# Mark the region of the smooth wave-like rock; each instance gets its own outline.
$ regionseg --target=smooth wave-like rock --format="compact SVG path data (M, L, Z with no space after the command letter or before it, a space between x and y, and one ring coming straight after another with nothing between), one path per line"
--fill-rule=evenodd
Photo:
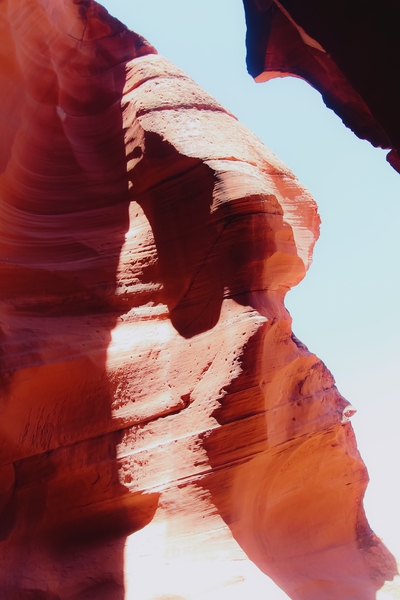
M368 475L359 455L349 419L353 409L339 393L326 366L294 336L284 302L285 293L305 276L320 226L315 203L291 172L226 110L183 73L95 3L64 0L8 0L1 3L0 117L1 141L0 211L1 287L0 598L20 600L147 599L247 597L253 580L262 588L272 578L293 600L368 599L397 571L393 558L368 526L361 504Z

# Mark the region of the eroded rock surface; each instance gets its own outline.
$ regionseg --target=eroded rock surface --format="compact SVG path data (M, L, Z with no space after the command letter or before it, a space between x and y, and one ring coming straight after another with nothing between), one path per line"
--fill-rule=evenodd
M327 368L292 334L290 317L283 305L285 293L305 276L320 223L314 201L286 167L217 102L139 36L129 31L96 3L47 0L10 0L0 3L1 77L0 96L1 136L1 345L0 546L1 599L43 600L199 598L248 597L255 564L262 572L260 594L270 577L294 600L369 599L396 570L395 561L369 528L361 505L368 475L357 451L349 416L353 410L339 393Z

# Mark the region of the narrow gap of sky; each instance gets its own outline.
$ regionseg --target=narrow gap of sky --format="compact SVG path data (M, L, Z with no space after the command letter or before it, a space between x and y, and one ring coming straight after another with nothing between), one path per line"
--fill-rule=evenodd
M400 557L400 528L392 519L400 499L399 483L392 470L399 457L397 425L399 415L397 377L400 354L398 341L400 293L398 281L398 225L400 221L400 177L385 161L385 153L356 138L323 103L319 94L306 83L294 78L279 79L256 85L245 70L245 24L241 0L152 0L146 3L136 0L106 0L101 3L115 16L149 40L160 53L176 64L228 108L292 169L302 183L308 187L318 203L322 220L321 237L315 248L313 264L305 280L288 294L287 302L296 335L325 362L334 375L340 391L359 411L352 419L361 452L370 472L371 482L366 498L366 507L373 527L396 554Z

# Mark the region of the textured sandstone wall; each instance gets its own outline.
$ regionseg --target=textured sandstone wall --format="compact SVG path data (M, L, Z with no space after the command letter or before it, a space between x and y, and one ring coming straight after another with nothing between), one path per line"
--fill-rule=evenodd
M1 155L0 202L1 285L0 598L26 600L99 600L246 597L253 577L262 591L270 576L293 600L369 599L396 570L394 560L369 528L361 505L368 476L356 448L349 417L353 413L324 364L292 335L290 317L282 304L287 291L305 276L320 223L314 201L286 167L213 98L95 3L48 0L10 0L0 3L0 105ZM254 564L264 573L256 579Z

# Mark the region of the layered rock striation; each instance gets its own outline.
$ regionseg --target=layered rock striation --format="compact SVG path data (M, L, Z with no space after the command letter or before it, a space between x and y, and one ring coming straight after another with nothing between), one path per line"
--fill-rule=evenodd
M315 202L287 168L213 98L96 3L55 0L7 0L0 3L0 107L1 151L0 206L1 284L0 599L29 600L200 598L246 597L258 566L263 586L270 576L293 600L368 599L397 571L394 560L369 527L361 504L368 476L358 452L349 418L353 409L337 390L329 370L293 334L284 302L285 293L305 276L320 223Z
M400 16L400 8L395 0L386 0L378 5L360 3L355 0L323 3L313 0L243 0L246 15L247 31L247 64L249 73L259 82L276 77L290 75L304 79L320 92L326 105L337 113L343 121L358 137L368 140L375 146L390 150L386 159L400 173L400 125L398 116L399 94L396 74L400 69L400 45L397 27Z

